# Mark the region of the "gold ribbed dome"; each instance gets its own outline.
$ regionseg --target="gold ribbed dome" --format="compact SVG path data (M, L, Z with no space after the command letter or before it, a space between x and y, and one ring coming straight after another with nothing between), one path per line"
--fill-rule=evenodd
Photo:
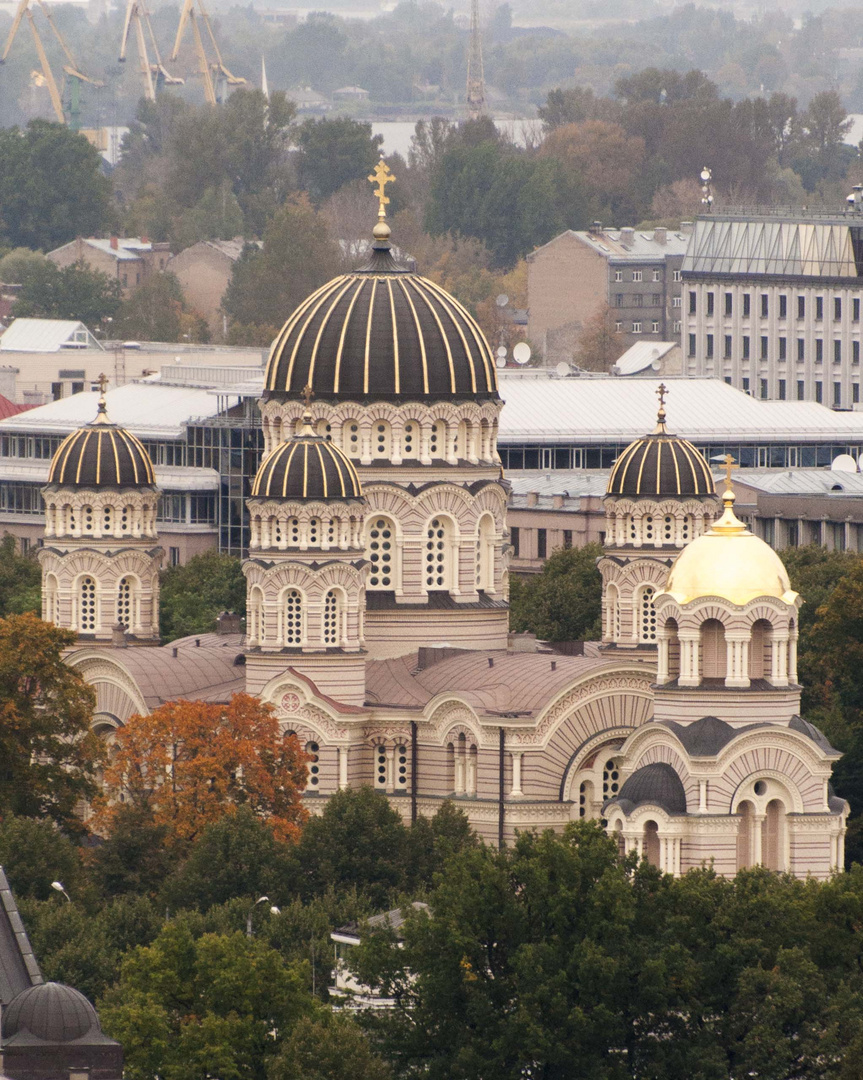
M719 597L741 607L752 600L764 596L776 598L793 605L799 595L791 589L787 572L780 558L768 544L750 532L734 513L734 493L728 489L723 496L724 512L707 533L691 542L679 555L670 570L665 590L681 604L703 597Z
M51 463L48 484L88 488L119 487L153 487L157 483L152 462L145 447L134 435L108 420L105 400L103 395L99 401L97 415L93 421L66 437L55 453Z

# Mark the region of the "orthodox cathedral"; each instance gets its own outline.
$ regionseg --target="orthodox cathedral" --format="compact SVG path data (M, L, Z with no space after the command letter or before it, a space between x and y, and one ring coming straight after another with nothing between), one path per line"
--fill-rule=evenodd
M96 690L94 729L108 735L128 718L179 696L221 703L243 689L269 703L310 754L307 801L311 809L340 788L371 784L410 821L454 798L487 841L507 844L518 830L558 828L576 817L601 819L624 851L636 850L669 874L710 863L727 876L753 864L823 878L842 867L847 804L832 793L829 776L839 753L801 716L796 664L798 597L777 554L736 519L731 484L719 499L709 466L694 446L668 432L662 393L656 429L626 449L611 472L606 499L602 643L587 643L582 657L527 650L508 638L507 487L496 448L500 400L493 354L474 318L450 294L394 259L384 209L389 172L381 162L376 171L380 211L367 264L319 288L291 314L272 346L260 405L266 450L248 502L251 530L245 635L225 617L219 632L158 645L158 487L142 443L112 422L103 396L95 420L66 439L55 455L44 494L43 617L79 635L68 660Z

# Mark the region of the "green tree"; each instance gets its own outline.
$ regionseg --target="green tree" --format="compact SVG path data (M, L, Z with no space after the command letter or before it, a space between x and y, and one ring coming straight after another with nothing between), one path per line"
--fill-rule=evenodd
M27 278L32 270L46 261L45 256L40 253L27 248L18 247L10 251L0 259L0 282L7 284L19 284Z
M265 1080L267 1060L301 1017L311 1012L312 1004L301 967L285 964L278 952L256 938L249 939L242 933L204 935L196 939L184 924L168 923L151 945L137 948L126 956L118 984L106 993L99 1005L104 1030L124 1044L125 1074L132 1080L150 1080L157 1075L180 1080L204 1080L215 1075L230 1080Z
M112 820L110 830L88 854L88 866L90 878L101 896L110 897L126 894L153 896L160 892L175 866L175 860L165 844L168 829L155 823L150 808L133 805L124 805L117 808Z
M226 240L243 235L244 227L244 217L240 205L227 180L224 180L221 185L208 187L194 207L182 216L175 234L176 244L179 249L183 249L203 240L219 239Z
M443 871L446 861L454 855L480 844L479 838L472 828L468 818L461 807L446 799L431 818L420 815L410 828L408 839L410 858L410 877L413 887L424 891L432 886L435 874Z
M50 884L57 879L73 892L82 876L81 856L75 845L49 820L20 817L9 814L0 823L0 864L5 868L15 895L20 899L27 897L44 900L56 895Z
M80 236L99 235L111 222L111 184L102 174L100 154L84 137L62 125L33 119L23 132L16 127L0 130L0 238L14 247L51 250Z
M41 571L35 555L18 553L15 537L5 533L0 543L0 617L12 614L22 614L26 612L39 613L41 609Z
M168 882L163 894L173 907L194 907L205 910L239 896L286 896L293 891L299 868L292 848L276 839L271 828L261 820L249 807L242 807L206 828L183 864Z
M207 339L205 320L189 312L179 280L172 272L149 275L118 308L115 324L115 332L125 340L173 342L189 339L198 341Z
M324 218L313 210L306 200L298 200L287 204L273 217L264 235L262 249L249 244L235 264L222 306L232 322L245 326L262 327L263 344L268 344L295 308L315 289L335 276L341 266L340 251L330 235Z
M228 610L244 616L246 589L241 562L237 558L212 551L193 557L184 565L165 569L160 576L160 629L163 640L169 642L183 636L214 631L216 618L221 611Z
M368 896L373 907L384 908L409 882L409 833L400 816L381 795L368 786L357 789L344 789L333 795L327 802L321 814L310 818L304 829L296 849L297 864L303 869L301 895L321 895L329 888L353 887Z
M344 185L354 180L365 178L375 167L384 136L373 136L371 124L344 118L324 119L303 121L296 132L296 141L299 149L298 172L300 183L317 203L326 199Z
M88 728L95 704L94 694L79 675L63 661L63 651L74 643L76 635L41 621L30 613L0 618L0 777L0 812L10 812L24 816L45 816L75 832L82 827L76 812L79 801L96 793L94 780L102 749Z
M349 1014L325 1009L314 1015L301 1017L283 1042L280 1052L271 1062L268 1071L268 1080L389 1080L391 1073L387 1065L372 1048L361 1027Z
M588 544L581 548L555 551L546 562L541 572L525 581L510 580L510 628L516 632L532 632L542 639L557 641L596 639L601 632L601 579L595 563L602 553L600 544Z
M115 316L120 306L121 288L119 281L80 262L61 268L49 260L36 263L27 270L13 308L15 317L31 317L80 320L90 327L96 327L104 320Z

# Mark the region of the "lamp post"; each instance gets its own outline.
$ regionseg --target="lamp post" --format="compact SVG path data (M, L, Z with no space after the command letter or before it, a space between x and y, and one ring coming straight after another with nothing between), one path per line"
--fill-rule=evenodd
M53 881L50 886L56 891L60 893L65 897L67 901L71 903L71 899L64 887L62 883L58 881Z
M711 183L712 179L712 171L705 166L700 173L702 197L701 200L702 204L710 211L714 200Z
M269 898L266 896L261 896L255 903L248 912L246 923L246 935L250 940L253 936L253 915L256 908L263 903L269 903ZM276 905L271 905L270 909L270 914L275 915L280 915L280 910Z

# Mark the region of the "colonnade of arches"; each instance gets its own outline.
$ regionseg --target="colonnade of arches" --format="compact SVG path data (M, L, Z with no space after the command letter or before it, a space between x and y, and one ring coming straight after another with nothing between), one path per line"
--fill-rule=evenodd
M252 584L248 590L247 603L247 639L251 647L267 647L358 648L363 636L362 611L355 595L352 605L344 586L332 585L311 595L298 585L284 585L268 603L263 588L260 584Z
M120 501L108 501L93 499L88 502L82 502L62 493L44 493L45 505L45 538L70 539L114 539L127 541L131 538L156 538L156 528L157 498L147 499L130 493L127 499Z
M710 528L715 516L715 499L708 504L694 501L684 503L663 501L606 499L606 547L617 548L629 547L655 549L666 547L681 548Z
M106 581L95 571L78 573L64 590L56 571L47 571L43 578L43 619L56 625L64 625L62 601L65 591L71 601L71 609L68 613L70 628L80 633L97 633L119 625L129 632L149 632L150 628L143 625L145 614L143 601L148 591L138 574L128 572L116 579Z

